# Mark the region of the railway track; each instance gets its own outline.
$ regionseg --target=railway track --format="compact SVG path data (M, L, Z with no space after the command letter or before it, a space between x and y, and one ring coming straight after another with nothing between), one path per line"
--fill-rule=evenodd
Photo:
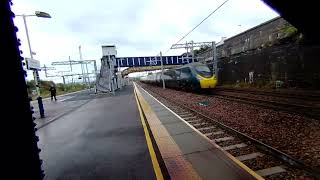
M223 99L245 103L264 107L288 112L303 115L312 118L316 119L320 119L320 96L316 95L291 94L278 93L274 93L261 91L230 89L219 88L216 90L209 94L222 99Z
M167 99L152 91L153 95L170 109L187 122L222 148L262 176L268 179L320 179L320 172L307 166L302 162L282 152L267 145L236 130L219 122L214 119L196 111L186 106L178 104Z
M293 90L289 91L273 90L257 90L253 89L237 88L231 88L219 87L219 86L215 88L215 90L220 91L227 91L234 92L247 93L261 95L266 95L276 97L292 98L304 100L313 100L318 99L319 102L320 100L320 91L304 91L300 90L295 91Z

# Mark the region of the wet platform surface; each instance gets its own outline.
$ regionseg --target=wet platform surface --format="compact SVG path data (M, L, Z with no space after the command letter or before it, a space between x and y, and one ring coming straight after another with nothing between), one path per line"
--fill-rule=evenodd
M118 179L156 179L147 145L143 128L141 124L138 108L135 99L132 86L128 86L120 91L115 96L109 95L96 95L89 93L82 93L66 100L75 105L76 109L60 117L53 122L43 127L36 132L40 139L38 144L41 149L40 157L44 161L43 168L46 174L45 179ZM82 106L76 106L77 104Z

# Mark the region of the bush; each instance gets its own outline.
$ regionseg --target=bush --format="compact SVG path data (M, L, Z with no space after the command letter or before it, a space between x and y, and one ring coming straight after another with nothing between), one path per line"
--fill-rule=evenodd
M87 88L87 85L81 84L75 83L77 84L66 84L58 83L57 85L56 83L57 94L59 95L71 92L78 91L82 90ZM52 84L56 84L52 81L45 81L41 80L40 83L40 93L43 98L48 97L50 96L50 92L49 90ZM34 80L30 80L32 81L27 81L27 85L28 89L27 88L28 94L33 99L35 99L37 97L32 95L32 90L35 90L36 88Z

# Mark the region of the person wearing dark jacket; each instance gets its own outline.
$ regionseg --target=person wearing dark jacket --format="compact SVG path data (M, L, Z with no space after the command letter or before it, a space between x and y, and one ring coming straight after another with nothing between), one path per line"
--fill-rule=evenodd
M51 85L51 86L49 90L51 94L51 101L53 100L53 96L56 102L57 101L56 94L56 89L54 85Z

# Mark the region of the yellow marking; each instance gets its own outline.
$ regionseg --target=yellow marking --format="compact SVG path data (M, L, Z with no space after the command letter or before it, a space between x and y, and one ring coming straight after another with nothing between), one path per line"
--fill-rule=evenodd
M224 153L233 161L242 168L246 171L251 175L257 179L260 180L264 180L264 178L259 175L251 169L244 164L229 153L223 149L215 143L214 143L206 136L187 122L177 114L153 96L148 92L141 87L139 87L143 90L149 95L153 98L160 104L163 106L172 113L176 116L186 124L190 127L196 132L213 145L217 148L221 150Z
M143 114L137 98L136 90L134 89L135 98L136 100L139 112L141 121L144 131L148 148L151 158L154 171L156 175L157 180L162 180L164 179L155 153L150 136L147 128Z
M198 78L200 82L200 87L203 88L212 88L216 87L217 83L217 80L215 76L209 77L211 78L206 78L199 75L197 75Z
M182 153L179 147L171 138L169 134L166 129L162 126L160 121L148 103L144 98L137 86L139 86L135 84L137 98L139 99L141 104L141 108L145 113L146 119L151 127L152 131L161 154L163 158L171 179L192 179L199 180L203 179L200 176L190 163L190 162L185 159L182 155ZM157 137L156 133L159 133L159 127L163 127L163 132L162 137ZM155 124L150 124L151 121L158 123ZM175 154L175 157L170 157ZM154 131L153 131L155 127L157 129ZM173 168L172 165L176 165ZM163 157L169 156L166 158ZM167 141L162 141L165 140Z

